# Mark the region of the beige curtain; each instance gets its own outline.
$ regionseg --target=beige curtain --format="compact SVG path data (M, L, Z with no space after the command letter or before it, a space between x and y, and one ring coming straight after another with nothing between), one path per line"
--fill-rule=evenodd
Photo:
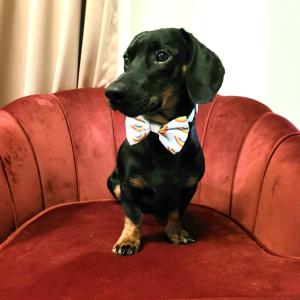
M22 96L38 93L47 93L79 87L92 87L104 85L113 80L116 74L117 66L117 0L0 0L0 106Z

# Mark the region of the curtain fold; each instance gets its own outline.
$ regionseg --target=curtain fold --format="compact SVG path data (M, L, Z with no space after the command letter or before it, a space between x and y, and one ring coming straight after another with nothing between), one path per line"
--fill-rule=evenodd
M4 105L10 101L29 94L54 92L60 90L81 87L93 87L103 85L113 80L116 74L117 40L117 0L0 0L0 106Z
M117 48L118 44L117 35L117 1L104 0L93 0L91 1L87 1L86 8L82 47L80 65L78 87L93 86L101 86L106 84L112 80L116 76L117 68Z

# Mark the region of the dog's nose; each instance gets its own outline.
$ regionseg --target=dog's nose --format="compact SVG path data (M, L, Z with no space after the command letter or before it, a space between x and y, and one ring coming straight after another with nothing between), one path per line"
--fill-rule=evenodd
M127 87L120 83L111 83L113 84L109 85L105 92L106 97L109 98L111 103L115 105L120 103L125 97L127 92Z

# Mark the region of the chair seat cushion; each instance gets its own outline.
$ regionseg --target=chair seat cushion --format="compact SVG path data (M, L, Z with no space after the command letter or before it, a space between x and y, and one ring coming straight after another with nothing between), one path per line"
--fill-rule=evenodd
M189 207L184 220L184 226L197 239L196 243L188 245L174 245L166 241L162 231L162 226L151 216L145 215L142 229L143 235L141 252L133 256L115 256L111 250L122 230L124 217L120 205L114 201L102 202L98 201L74 204L51 209L23 227L16 236L7 243L0 253L0 299L44 299L161 299L188 299L192 298L209 299L254 299L300 299L300 261L275 256L268 253L261 248L240 228L228 218L208 208L195 205Z

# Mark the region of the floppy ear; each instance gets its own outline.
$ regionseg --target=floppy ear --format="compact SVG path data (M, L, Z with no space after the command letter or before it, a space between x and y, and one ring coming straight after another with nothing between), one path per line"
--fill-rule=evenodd
M189 49L189 54L187 67L186 72L186 85L189 97L193 102L202 104L211 101L213 97L217 92L221 86L223 79L225 71L221 61L215 53L210 50L196 39L193 35L187 32L183 29L179 29L187 42Z

